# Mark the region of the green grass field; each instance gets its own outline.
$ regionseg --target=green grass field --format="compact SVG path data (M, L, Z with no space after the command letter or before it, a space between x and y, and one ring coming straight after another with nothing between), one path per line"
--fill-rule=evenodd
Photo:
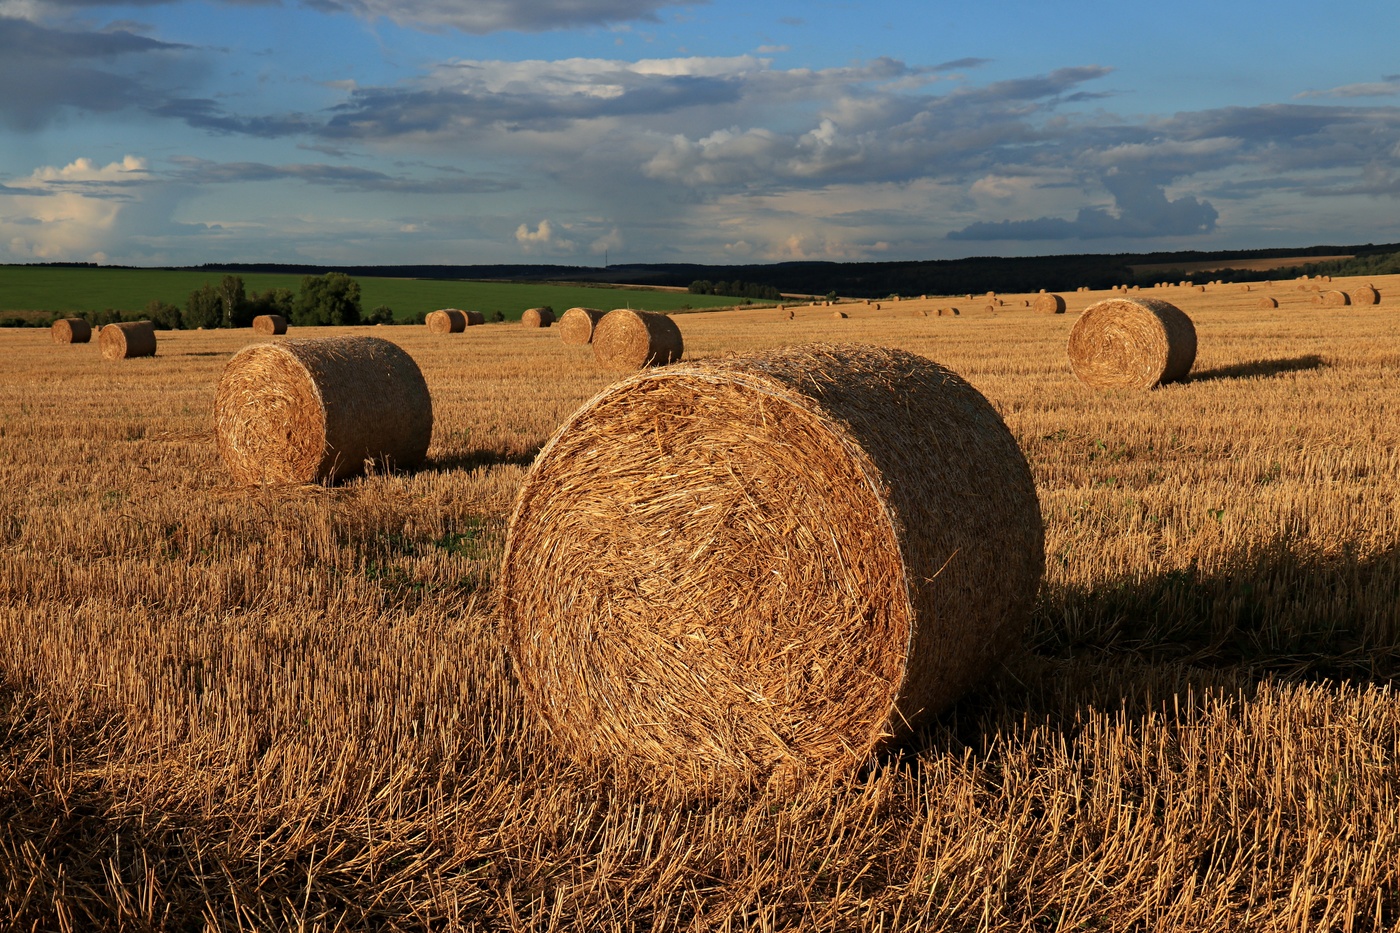
M660 311L721 307L737 304L738 299L681 292L599 286L530 284L504 282L357 277L362 293L362 305L366 313L382 304L391 307L399 320L410 320L420 313L450 306L489 314L499 311L516 320L526 308L547 305L559 312L576 305L606 310L623 307ZM225 273L210 271L32 266L0 266L0 315L34 317L14 312L38 312L46 319L49 314L105 310L139 311L155 298L185 308L189 294L207 283L217 284ZM241 275L248 294L281 287L299 291L302 275L252 273Z

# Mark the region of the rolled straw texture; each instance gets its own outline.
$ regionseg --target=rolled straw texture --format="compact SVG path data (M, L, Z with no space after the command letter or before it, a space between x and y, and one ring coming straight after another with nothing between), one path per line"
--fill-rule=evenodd
M102 356L109 360L116 360L139 357L153 356L156 351L157 342L153 323L149 321L139 321L108 324L101 329L98 336L98 342Z
M1375 288L1368 285L1364 285L1353 289L1348 293L1351 305L1366 306L1378 304L1379 298L1379 293Z
M614 309L603 316L594 329L592 344L596 360L605 368L614 371L629 371L651 366L664 366L681 360L683 353L683 338L675 322L663 313L625 309Z
M565 311L558 321L558 328L561 340L566 344L585 345L591 343L595 327L605 314L601 309L574 307Z
M957 375L922 357L889 348L817 345L636 373L589 400L545 445L522 486L510 521L499 583L502 631L527 702L563 748L579 759L657 765L698 780L771 769L848 769L892 737L903 736L981 680L1023 633L1043 568L1043 528L1032 476L1016 442L988 401Z
M1187 315L1170 302L1149 298L1113 298L1101 301L1086 309L1072 328L1068 345L1069 361L1076 376L1084 383L1099 388L1149 388L1181 379L1189 373L1196 357L1197 343L1194 325Z
M1335 307L1348 306L1351 302L1350 297L1344 292L1336 290L1330 290L1321 294L1320 303L1325 307Z
M51 339L57 344L88 343L92 335L92 329L89 323L81 318L65 318L54 321L51 327Z
M433 417L428 387L416 363L405 351L389 341L374 337L348 336L312 339L295 339L246 347L229 360L217 389L214 413L218 448L231 475L241 484L333 482L365 472L367 460L382 468L412 469L423 462L431 437Z
M1060 314L1066 312L1066 303L1064 298L1057 294L1041 293L1034 300L1034 309L1040 313Z
M466 313L458 309L439 309L428 314L425 318L425 323L430 333L439 334L460 333L468 327Z
M556 319L551 308L546 307L528 309L522 313L521 323L528 328L550 327Z
M288 326L286 318L280 315L259 315L253 318L252 325L254 332L264 335L281 335L286 334Z

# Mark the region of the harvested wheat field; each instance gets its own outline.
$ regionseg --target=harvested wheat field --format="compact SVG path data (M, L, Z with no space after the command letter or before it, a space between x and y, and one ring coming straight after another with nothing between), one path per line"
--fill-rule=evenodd
M218 381L233 354L257 339L250 331L161 332L159 355L118 366L28 327L0 330L0 928L503 930L1384 930L1400 925L1400 556L1399 277L1332 283L1331 288L1375 285L1379 304L1318 309L1307 292L1277 288L1277 309L1230 285L1153 289L1193 319L1199 350L1189 376L1154 390L1093 389L1076 380L1064 352L1074 322L1109 291L1066 293L1066 314L1040 314L1010 292L996 311L937 317L949 296L840 306L851 316L838 340L892 347L937 361L986 396L1025 455L1043 513L1045 574L1024 635L986 679L906 740L880 746L836 776L735 779L701 789L662 766L640 775L570 755L527 702L504 644L499 579L508 520L535 453L581 406L619 378L550 334L512 326L474 327L471 340L446 341L419 327L325 329L326 336L384 336L414 359L432 395L432 444L414 472L377 472L336 484L238 486L222 466L212 415ZM796 306L791 321L769 309L675 315L689 365L833 339L832 307ZM672 514L722 521L676 485ZM787 683L821 679L821 658L807 655ZM971 480L956 495L994 500L1001 488ZM651 589L646 598L687 608L683 591Z

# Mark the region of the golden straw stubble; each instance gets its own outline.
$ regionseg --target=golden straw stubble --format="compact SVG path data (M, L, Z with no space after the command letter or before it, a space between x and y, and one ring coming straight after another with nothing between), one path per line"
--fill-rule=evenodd
M584 345L592 342L594 329L606 312L598 309L574 307L565 311L557 323L560 338L565 344Z
M345 336L313 339L294 339L246 347L229 361L217 388L214 410L216 435L221 456L236 482L246 484L334 482L364 472L368 462L377 468L410 469L422 464L431 438L433 417L429 390L418 366L406 352L389 341L373 337Z
M614 371L630 371L652 366L664 366L678 361L683 357L684 345L680 330L670 317L662 313L627 309L614 309L603 316L594 329L592 343L596 360L605 368Z
M957 375L923 357L888 348L817 345L649 370L619 382L589 401L547 442L521 487L508 530L499 587L503 634L528 704L563 748L579 760L653 766L699 782L790 770L828 774L849 770L891 737L902 736L983 678L1024 631L1043 568L1043 529L1034 483L1017 443L987 400Z
M104 359L117 360L140 357L155 356L157 341L153 323L148 321L114 323L106 325L99 331L98 338L99 349Z
M1146 389L1185 378L1194 363L1197 349L1196 331L1191 319L1175 305L1160 299L1144 298L1113 298L1098 302L1085 310L1072 328L1068 345L1068 355L1073 373L1085 384L1098 388L1125 388Z
M86 343L90 341L92 332L91 325L83 318L70 317L54 321L51 326L51 339L58 344Z

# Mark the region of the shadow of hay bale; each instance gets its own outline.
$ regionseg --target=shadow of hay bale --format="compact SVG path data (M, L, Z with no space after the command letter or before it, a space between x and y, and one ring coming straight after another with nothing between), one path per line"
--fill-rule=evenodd
M1288 373L1315 370L1323 368L1327 365L1321 356L1314 353L1297 357L1255 360L1202 371L1190 374L1181 381L1187 383L1211 381L1217 380L1272 377Z

